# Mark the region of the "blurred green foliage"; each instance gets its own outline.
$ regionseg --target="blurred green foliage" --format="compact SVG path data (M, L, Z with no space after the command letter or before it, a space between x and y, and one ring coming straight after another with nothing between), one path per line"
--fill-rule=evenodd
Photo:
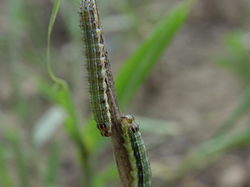
M222 67L227 69L231 71L241 78L247 86L250 82L250 52L250 45L249 47L250 36L248 32L241 32L237 31L239 32L231 32L226 35L225 40L225 46L227 50L225 55L216 56L215 59L216 63Z
M47 27L41 20L49 22L49 16L39 8L52 6L46 1L36 2L30 1L8 0L8 21L10 34L8 38L0 37L1 61L8 61L7 68L11 70L11 85L14 90L14 103L12 104L20 118L20 123L29 124L35 122L34 127L22 126L16 129L12 127L4 128L6 125L3 119L0 123L0 135L1 139L0 146L0 186L4 187L21 186L25 187L32 186L46 186L51 187L62 186L58 179L60 172L61 151L62 144L53 137L59 126L63 121L65 131L72 139L77 151L77 158L80 171L80 179L76 182L79 186L100 187L113 182L117 187L118 177L115 165L113 160L108 161L106 165L100 169L98 159L100 152L105 150L109 139L101 137L92 118L88 119L84 127L74 102L77 81L75 75L79 66L79 54L82 50L74 43L80 43L80 29L75 25L78 25L78 17L75 13L79 3L75 1L61 1L59 10L59 0L55 1L49 24L48 35L45 34ZM156 25L151 34L135 53L130 56L124 63L117 77L116 86L118 96L122 111L125 110L134 94L143 83L162 53L166 48L180 27L185 22L192 1L187 1L175 7ZM238 133L228 134L229 130L234 126L242 115L249 111L250 105L250 87L247 86L238 107L213 137L189 152L177 170L165 179L174 181L191 171L201 163L211 163L212 158L217 158L230 150L243 146L249 145L249 121L247 121L244 129ZM244 41L245 34L233 33L226 36L226 44L229 50L227 55L218 57L217 62L222 66L236 72L247 85L249 85L249 51L246 47ZM41 117L42 109L37 109L41 101L24 95L21 87L23 79L31 79L37 87L38 92L51 109ZM166 123L152 119L145 119L144 123L155 123L160 128L165 128L166 133L159 132L165 134L178 135L180 130L166 128ZM73 43L73 49L69 48L70 52L65 55L65 59L57 57L63 54L54 49L64 41ZM64 77L63 73L57 75L56 67L67 65L67 61L70 61L71 72L67 68L67 75L71 78L66 82L56 77ZM61 21L68 38L56 39L55 35L63 28L53 27L57 15L57 21ZM32 129L27 136L29 145L22 143L19 133L20 129L25 131ZM49 141L53 143L46 151L47 162L40 161L40 153ZM126 6L120 6L119 11L135 13L130 3L125 3ZM159 134L150 124L145 126L145 131ZM53 81L53 84L48 77L46 66L46 60L48 64L48 72ZM22 46L22 41L26 37L26 45ZM46 46L47 48L47 61L46 58ZM48 9L47 13L52 11ZM24 35L28 33L29 37Z

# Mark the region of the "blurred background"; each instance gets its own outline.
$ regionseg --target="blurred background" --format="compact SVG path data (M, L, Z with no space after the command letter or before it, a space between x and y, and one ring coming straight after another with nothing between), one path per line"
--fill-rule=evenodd
M196 187L245 187L250 186L250 72L250 2L246 0L197 0L193 5L185 22L160 57L145 81L126 108L125 113L135 115L144 138L151 164L153 176L153 186ZM0 168L0 187L19 186L68 186L72 187L87 186L82 176L87 175L79 148L64 122L67 117L67 111L57 103L54 92L54 83L48 75L46 60L48 26L54 2L49 0L34 1L30 0L0 0ZM117 76L125 60L135 52L150 35L163 17L183 1L169 0L104 0L97 0L113 74ZM61 0L59 9L51 37L51 64L53 73L67 82L80 129L84 129L88 122L90 111L87 86L86 74L78 12L79 6L78 0ZM92 174L94 182L93 186L119 186L110 140L99 136L101 142L91 149L92 153L88 155ZM97 127L93 133L100 136ZM95 137L89 132L88 137Z

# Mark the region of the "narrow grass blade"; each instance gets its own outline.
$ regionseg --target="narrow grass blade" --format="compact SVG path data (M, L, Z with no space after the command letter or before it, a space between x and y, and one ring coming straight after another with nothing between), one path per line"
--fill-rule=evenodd
M56 99L59 104L65 108L65 109L68 113L68 118L66 118L65 122L65 126L67 133L71 135L71 137L74 141L78 148L79 152L82 169L85 173L84 177L84 181L86 185L87 186L91 186L92 179L92 173L91 168L88 161L88 156L89 152L84 142L83 141L82 137L78 128L78 120L74 106L69 92L68 87L65 81L56 77L53 73L51 69L50 62L50 39L53 26L58 11L59 5L59 0L56 0L52 13L48 29L48 38L47 57L47 61L48 71L51 78L55 83L54 90L56 94Z
M48 38L47 55L47 61L48 71L51 78L54 82L64 87L66 86L66 84L63 80L58 78L55 76L54 75L51 69L50 60L50 41L52 30L57 14L59 7L59 0L56 0L55 4L54 5L50 20L48 30Z
M156 64L157 60L171 40L177 32L186 19L189 11L190 6L192 1L187 2L183 3L173 9L168 15L164 17L161 23L155 29L152 34L132 56L126 61L119 74L116 81L116 89L119 101L120 106L122 110L126 107L134 94L150 72L155 64Z
M51 69L50 60L50 39L53 26L55 21L59 6L59 0L56 0L52 13L48 29L48 37L47 56L47 61L48 71L51 78L56 84L54 87L54 90L56 97L57 102L64 107L69 114L69 117L66 119L65 124L67 131L76 141L77 138L77 140L78 145L81 141L77 128L77 123L78 125L76 114L74 108L69 91L68 92L68 87L65 81L56 77L53 73Z

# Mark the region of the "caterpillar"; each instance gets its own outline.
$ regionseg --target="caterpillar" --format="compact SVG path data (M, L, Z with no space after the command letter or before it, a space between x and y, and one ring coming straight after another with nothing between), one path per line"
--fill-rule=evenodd
M102 28L100 22L98 8L95 0L82 0L80 3L79 13L80 17L80 26L82 34L82 38L84 42L85 46L86 66L88 74L87 78L88 80L88 86L90 97L90 103L94 118L97 124L97 127L100 131L102 136L108 137L112 134L111 127L111 115L109 109L110 108L106 91L107 91L107 83L108 79L107 76L106 67L109 62L107 55L107 51L103 36Z
M131 167L132 168L131 175L133 179L131 187L151 187L151 172L149 160L147 156L146 149L140 132L139 131L139 127L136 123L134 117L131 115L126 115L121 117L121 119L122 129L124 134L125 146L128 152L130 161Z

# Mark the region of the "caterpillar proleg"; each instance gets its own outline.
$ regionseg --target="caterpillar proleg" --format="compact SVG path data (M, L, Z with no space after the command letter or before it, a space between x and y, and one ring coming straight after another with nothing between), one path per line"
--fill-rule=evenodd
M140 132L139 131L139 127L136 123L134 117L131 115L126 115L121 117L121 121L123 132L124 132L125 146L128 152L130 160L132 170L131 173L132 179L133 177L132 187L151 187L151 172L149 160L147 156L146 149Z
M80 25L82 33L82 38L85 44L86 66L88 73L88 85L90 96L90 103L93 114L98 128L103 136L109 136L112 134L111 129L111 115L109 109L110 108L106 91L107 91L107 76L106 67L109 62L107 55L107 51L102 32L102 28L100 22L98 8L95 0L82 0L80 3L79 13L80 17Z

